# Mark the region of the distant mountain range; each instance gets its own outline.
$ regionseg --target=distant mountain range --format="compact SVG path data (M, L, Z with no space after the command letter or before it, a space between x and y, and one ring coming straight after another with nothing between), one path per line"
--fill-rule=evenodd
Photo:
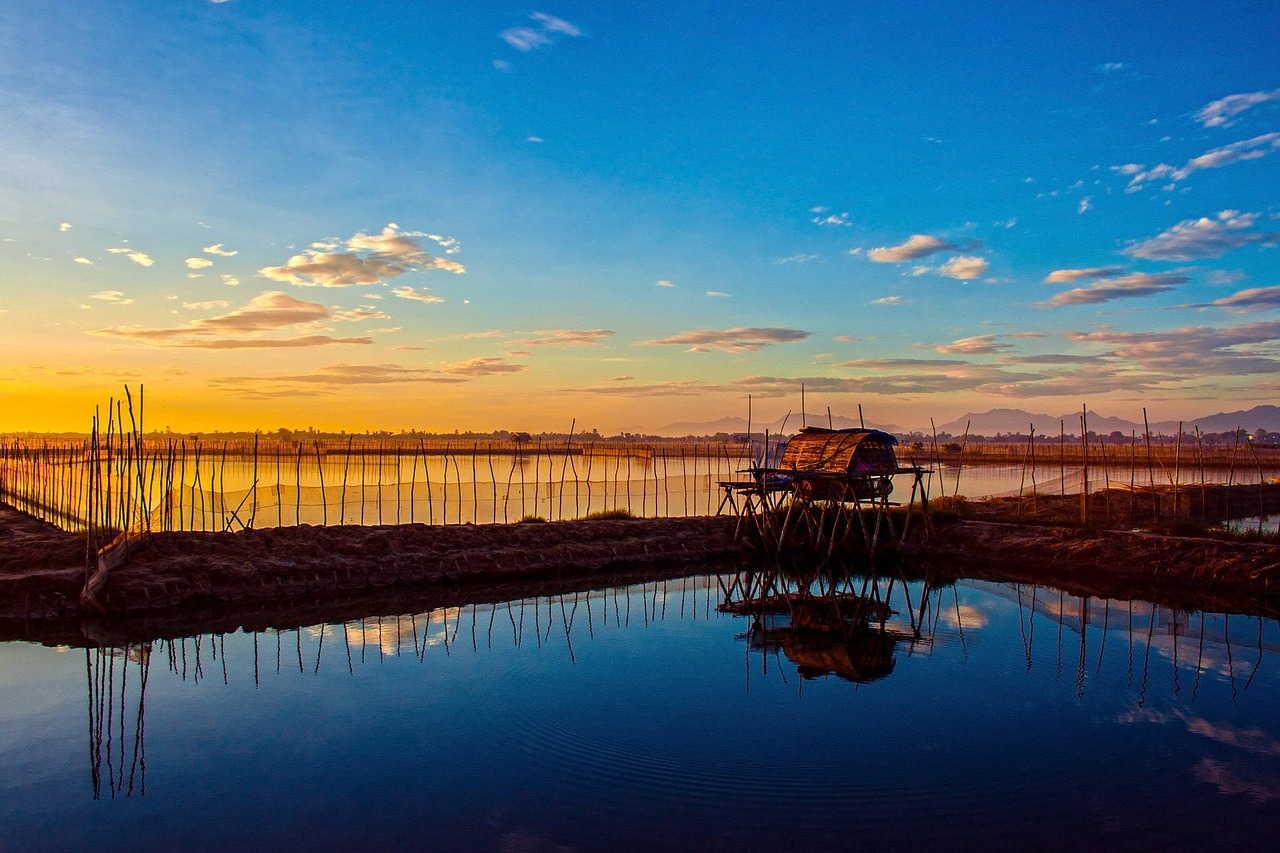
M967 413L954 420L936 424L937 432L960 436L968 429L970 434L991 437L1002 434L1026 434L1033 423L1038 434L1057 434L1064 428L1067 435L1078 435L1080 431L1080 411L1075 411L1059 416L1028 412L1020 409L994 409L983 413ZM1219 433L1241 428L1251 432L1261 428L1269 432L1280 432L1280 406L1262 405L1246 410L1219 413L1183 420L1182 429L1190 434L1198 427L1203 433ZM672 423L658 429L656 433L669 436L712 435L719 433L739 434L748 431L747 419L740 417L724 417L713 421ZM787 418L750 424L753 432L782 432L793 433L805 423L812 426L828 426L828 415L824 413L804 416L794 413ZM1145 431L1142 423L1088 411L1088 428L1092 432L1104 435L1117 431L1127 435ZM1177 420L1151 421L1150 428L1153 434L1174 435L1178 428ZM899 435L912 431L897 424L867 421L866 426ZM834 415L830 425L838 429L860 426L856 418ZM926 423L914 430L927 435L932 429Z
M679 422L666 425L656 430L657 434L677 437L711 435L718 433L745 434L748 428L747 419L739 417L724 417L713 421L699 422ZM783 431L784 424L786 433L794 433L804 425L828 427L827 412L819 414L809 413L805 415L794 413L772 421L755 421L750 424L752 433L762 433L767 429L772 435ZM862 426L857 419L834 415L830 418L830 427L838 429L844 429ZM896 434L909 431L896 424L867 421L864 426Z
M937 431L959 436L965 432L967 423L970 433L990 437L999 434L1026 434L1033 423L1039 434L1054 434L1065 428L1066 433L1078 435L1080 431L1080 411L1075 411L1057 417L1014 409L995 409L984 413L968 413L952 421L937 425ZM1280 406L1264 405L1241 411L1219 413L1185 420L1181 424L1184 432L1191 433L1198 427L1203 433L1220 433L1242 428L1251 432L1260 428L1270 432L1280 431ZM1119 430L1126 435L1144 433L1144 424L1121 418L1105 416L1089 410L1087 417L1088 430L1103 435ZM1150 422L1151 433L1172 435L1177 433L1179 423L1175 419Z

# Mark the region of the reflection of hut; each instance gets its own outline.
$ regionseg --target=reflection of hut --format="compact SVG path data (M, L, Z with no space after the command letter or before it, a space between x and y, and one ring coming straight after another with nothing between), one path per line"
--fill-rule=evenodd
M835 430L807 426L789 441L778 466L781 471L815 476L811 480L815 498L821 499L832 496L821 492L832 492L830 486L823 488L824 476L851 483L856 496L861 499L886 497L892 490L892 476L900 471L894 450L898 443L895 437L883 431L871 429L849 429Z
M788 659L796 664L798 674L805 679L813 679L830 675L858 684L870 683L892 674L896 663L894 655L895 637L881 629L869 628L844 637L827 633L788 630L776 639Z

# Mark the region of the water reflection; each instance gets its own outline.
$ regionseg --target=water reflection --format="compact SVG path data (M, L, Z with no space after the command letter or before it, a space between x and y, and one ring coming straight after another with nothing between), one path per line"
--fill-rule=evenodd
M724 596L720 611L749 619L749 628L737 638L746 641L749 650L759 653L762 670L767 674L770 654L776 659L779 651L791 662L800 678L813 679L830 675L859 685L889 676L895 668L895 650L900 642L913 652L918 646L931 644L936 618L930 623L930 605L934 591L926 579L916 593L918 607L912 603L909 583L890 577L883 586L880 577L847 575L827 571L771 569L741 573L722 589Z
M146 791L145 710L152 649L151 643L119 649L111 648L84 649L88 686L89 730L89 765L93 799L104 796L103 783L105 778L107 792L112 800L118 795L129 797L136 791L145 797Z
M979 656L983 672L1006 673L1012 681L1063 681L1081 704L1092 689L1124 707L1115 722L1179 725L1191 736L1241 754L1202 756L1194 777L1226 793L1238 792L1260 803L1280 793L1271 774L1280 749L1275 728L1236 727L1191 713L1188 705L1212 688L1213 698L1241 706L1280 647L1280 625L1258 616L1180 610L1140 601L1078 596L1034 585L923 578L752 569L744 571L489 602L458 604L328 623L170 638L85 649L89 775L94 799L147 795L147 695L160 677L162 702L200 687L202 702L218 704L205 690L256 691L273 679L355 679L368 667L428 665L442 658L494 659L509 666L516 651L556 656L556 667L576 667L588 648L596 666L605 655L594 643L617 649L622 634L662 626L663 642L695 643L707 633L735 638L747 656L739 694L772 693L778 683L802 699L804 683L827 683L824 701L855 702L854 689L899 695L893 685L907 660L922 667L968 666ZM655 662L657 683L679 677ZM252 693L237 692L235 702L252 704ZM916 691L906 702L922 702L916 669Z

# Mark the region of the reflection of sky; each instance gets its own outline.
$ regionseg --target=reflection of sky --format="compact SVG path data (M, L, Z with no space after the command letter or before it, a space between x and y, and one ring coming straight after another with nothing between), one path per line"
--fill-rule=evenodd
M86 675L83 651L0 644L0 822L11 845L167 847L173 844L329 847L381 842L466 849L754 849L810 849L853 834L871 847L902 843L905 825L929 848L963 835L1003 848L1034 838L1074 838L1082 807L1107 828L1110 846L1139 842L1167 846L1224 827L1223 844L1280 831L1274 805L1280 746L1280 656L1266 656L1247 690L1237 657L1235 683L1216 666L1176 683L1156 641L1148 657L1143 629L1129 646L1126 620L1114 604L1105 636L1092 608L1084 635L1057 621L1057 592L1039 590L1033 625L1025 601L974 582L929 592L924 605L924 641L912 649L900 639L893 674L869 684L801 679L782 654L764 657L741 640L745 620L704 609L712 579L526 600L521 603L471 606L282 631L279 670L274 630L254 636L236 633L200 643L202 679L195 681L196 642L186 640L187 676L169 670L169 645L153 647L145 710L147 794L124 802L91 803L86 754ZM139 666L131 662L123 717L131 745ZM890 598L895 629L910 625L900 583ZM1266 622L1264 642L1280 640L1278 625ZM910 601L919 610L922 588L912 583Z

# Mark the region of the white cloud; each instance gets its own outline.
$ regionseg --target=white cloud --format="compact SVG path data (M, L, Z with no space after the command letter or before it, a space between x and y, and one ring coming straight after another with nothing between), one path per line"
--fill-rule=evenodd
M419 232L400 231L396 223L391 223L380 234L370 235L358 233L345 241L346 252L336 250L342 247L331 241L322 241L292 257L283 265L259 269L259 274L271 280L302 286L341 287L373 284L411 272L430 270L441 270L460 274L466 271L460 263L431 255L421 247L419 240L425 238L433 240L443 248L446 254L457 253L457 242L451 239Z
M133 304L134 300L126 297L121 291L101 291L91 295L90 298L114 304L125 305Z
M64 233L72 230L74 226L70 223L65 221L59 224L59 231Z
M492 64L495 69L504 73L511 73L513 69L509 61L499 59L495 59Z
M958 280L971 280L979 278L989 270L989 264L984 258L973 256L958 256L949 260L938 267L937 272L941 275Z
M781 265L794 264L801 265L817 259L818 255L808 254L798 254L777 260L776 264Z
M1228 127L1234 123L1231 119L1248 109L1257 105L1280 98L1280 89L1250 93L1233 94L1207 104L1196 114L1196 118L1204 127Z
M392 295L405 299L432 304L445 302L444 298L428 292L428 288L423 288L422 291L416 291L414 288L407 286L393 288L391 291Z
M236 277L229 274L222 274L220 277L223 283L229 286L237 286L242 282Z
M145 267L150 267L155 263L153 259L145 253L127 247L107 248L108 252L114 254L122 254L135 263Z
M894 263L919 259L938 252L958 249L958 246L930 235L915 234L902 244L891 247L881 247L870 250L867 255L872 261L882 263Z
M238 255L238 250L226 250L220 242L211 246L205 247L201 250L207 254L226 257L232 257Z
M1117 62L1106 62L1095 66L1095 71L1104 74L1116 72L1124 70L1128 67L1125 63Z
M842 212L837 214L831 214L824 216L820 214L811 219L812 223L822 226L830 226L851 227L852 223L848 220L849 212Z
M1280 240L1280 234L1250 231L1259 214L1225 210L1215 216L1183 221L1153 238L1139 242L1123 250L1124 254L1142 259L1184 261L1202 258L1219 257L1234 249L1251 244L1274 245Z
M911 300L907 300L897 296L886 296L874 300L869 304L878 305L908 305L913 304Z
M709 290L705 292L707 297L716 298L730 298L730 294L726 292Z
M77 257L73 259L74 263L85 265L93 265L92 261L86 258L82 257Z
M1091 197L1087 197L1082 198L1078 205L1078 214L1083 214L1092 208Z
M183 303L183 307L189 310L210 310L227 307L230 304L224 300L213 300L209 301Z
M201 269L210 267L214 264L210 259L201 257L192 257L186 259L185 262L186 266L191 269Z
M544 142L543 138L536 136L531 135L527 137L527 141L531 143L540 144Z
M673 288L675 287L674 283L669 280L663 279L655 282L656 286L667 288Z

